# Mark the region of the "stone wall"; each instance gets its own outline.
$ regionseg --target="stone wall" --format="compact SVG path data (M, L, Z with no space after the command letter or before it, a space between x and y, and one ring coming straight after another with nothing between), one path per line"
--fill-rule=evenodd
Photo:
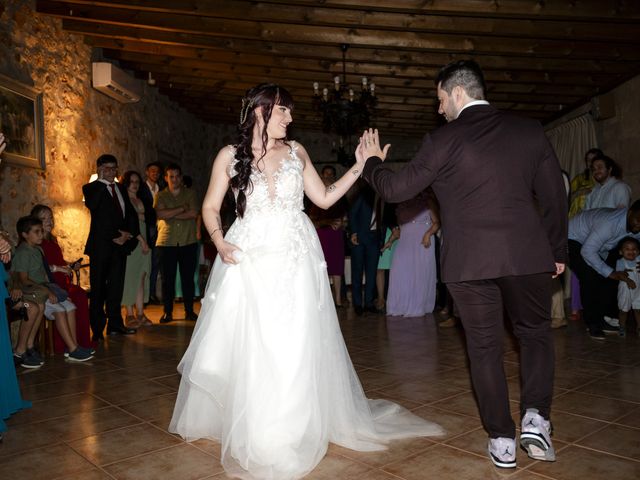
M67 259L72 260L81 256L89 225L88 212L83 204L81 188L94 170L95 160L102 153L112 153L119 159L121 173L130 168L143 171L145 163L159 159L175 159L182 163L185 173L193 174L199 193L205 189L212 156L220 145L230 142L229 127L206 125L145 84L142 101L134 104L121 104L91 87L91 62L100 52L94 52L78 37L62 31L61 21L35 14L33 0L8 0L0 3L0 73L43 92L46 169L42 171L3 163L0 167L0 212L3 228L13 234L16 219L28 213L35 203L46 203L54 209L56 232Z

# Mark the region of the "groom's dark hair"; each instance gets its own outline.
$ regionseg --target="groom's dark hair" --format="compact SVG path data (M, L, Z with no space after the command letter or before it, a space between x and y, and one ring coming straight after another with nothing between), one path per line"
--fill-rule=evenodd
M455 86L461 86L470 97L477 100L484 100L486 88L483 74L479 65L474 60L460 60L452 62L442 68L435 79L436 86L440 85L441 89L450 94Z

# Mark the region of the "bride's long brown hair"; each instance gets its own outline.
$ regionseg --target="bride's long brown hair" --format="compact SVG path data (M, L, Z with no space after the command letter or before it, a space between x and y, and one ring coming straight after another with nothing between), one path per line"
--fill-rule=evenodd
M233 189L237 190L236 209L238 217L243 217L246 207L246 195L251 192L252 186L250 177L254 158L257 165L266 154L268 138L267 128L274 106L281 105L293 110L293 98L287 90L275 84L263 83L247 91L242 101L242 107L240 117L240 123L238 127L238 139L235 157L237 161L234 167L236 175L231 178L230 184ZM261 133L262 145L261 156L256 160L252 150L253 130L258 118L256 111L257 107L261 107L263 126ZM283 140L287 140L286 136Z

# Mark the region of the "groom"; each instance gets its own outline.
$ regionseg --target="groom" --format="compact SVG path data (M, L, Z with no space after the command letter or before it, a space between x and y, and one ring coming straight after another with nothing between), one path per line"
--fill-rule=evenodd
M479 66L474 61L457 61L442 68L436 80L439 111L449 123L425 136L417 154L403 170L396 172L382 165L390 145L380 148L377 130L364 132L356 156L368 158L363 175L387 202L398 202L409 199L431 184L441 205L443 241L442 275L459 310L466 336L473 383L483 424L489 435L488 453L495 466L513 469L516 465L515 425L510 414L507 384L503 367L503 311L507 312L520 345L522 429L519 442L531 458L554 462L555 454L550 438L551 425L549 420L554 372L554 351L550 326L552 278L563 272L567 254L567 201L559 164L540 124L536 121L499 112L486 101L484 78Z

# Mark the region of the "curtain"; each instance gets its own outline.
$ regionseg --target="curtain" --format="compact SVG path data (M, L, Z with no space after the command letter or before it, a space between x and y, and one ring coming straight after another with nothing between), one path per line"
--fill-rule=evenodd
M585 153L590 149L598 146L596 136L593 118L590 113L586 113L546 130L546 134L555 151L559 161L561 168L568 172L570 179L585 169L584 157Z

